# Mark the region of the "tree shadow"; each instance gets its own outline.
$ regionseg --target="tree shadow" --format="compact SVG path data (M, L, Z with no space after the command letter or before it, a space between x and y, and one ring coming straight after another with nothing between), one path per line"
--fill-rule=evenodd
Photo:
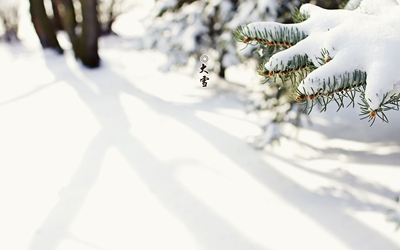
M126 93L143 97L146 101L154 103L159 112L170 114L179 108L139 91L129 82L112 72L104 68L110 78L104 79L98 76L96 71L79 68L91 83L96 85L97 92L86 85L81 80L73 76L75 72L69 69L65 61L59 69L49 61L48 67L57 76L68 74L68 83L91 110L100 125L100 130L91 141L86 150L80 165L72 177L68 186L62 189L60 193L60 199L48 215L31 241L28 250L56 249L63 240L70 238L77 240L82 244L98 249L102 248L78 239L70 233L71 225L82 207L91 189L97 181L102 163L108 149L112 147L118 150L132 168L140 177L154 192L165 208L173 213L195 236L200 244L206 249L265 249L243 235L194 196L179 182L168 164L160 161L134 137L130 131L131 125L120 102L120 93ZM177 192L178 199L170 199L172 191ZM198 221L211 221L210 227ZM231 240L221 240L221 236L226 236ZM188 213L188 208L192 210Z
M325 135L324 131L316 129L318 131L326 137L325 141L328 146L324 147L313 141L304 141L297 138L290 138L303 148L316 153L316 155L309 157L299 155L300 158L309 160L322 159L337 159L343 156L346 158L346 162L370 165L377 164L397 167L400 160L400 144L394 141L386 141L383 139L370 142L356 141L341 139L341 143L329 144L329 142L340 138L328 134ZM355 141L359 145L363 144L363 147L359 148L353 148L350 150L342 148L345 144L349 145L354 144Z
M344 206L337 201L341 199L318 194L300 187L293 188L293 181L273 167L264 162L264 152L256 152L242 141L223 130L208 123L196 116L195 111L204 109L203 103L184 105L179 105L167 102L143 91L127 80L106 67L102 68L110 78L103 79L94 71L79 69L95 86L98 91L94 91L77 78L67 82L77 93L81 99L93 113L101 127L100 131L92 140L87 148L81 164L72 178L69 186L65 188L59 202L54 207L31 242L28 250L55 249L62 241L70 236L69 230L91 188L97 180L102 161L108 148L115 147L127 161L132 168L148 186L157 191L156 195L165 208L182 221L205 249L266 249L247 238L182 186L169 168L163 167L166 163L159 160L131 134L130 129L135 124L130 124L120 100L120 93L131 95L147 104L152 110L184 124L191 128L215 147L222 155L236 163L247 173L292 206L297 208L333 235L340 239L352 249L358 249L362 241L379 242L381 249L398 249L397 245L380 234L347 214ZM49 62L49 69L54 71L55 75L75 75L73 71L68 69L67 62L63 65L62 69L56 68ZM179 200L171 199L168 193L171 189L179 191ZM212 221L210 226L197 223L199 221ZM229 240L221 242L221 235L227 236ZM187 213L187 206L193 209L193 213ZM244 157L236 152L255 157ZM311 234L310 238L305 240L315 240ZM182 206L179 202L184 202L186 206ZM362 239L354 236L362 235ZM60 70L67 71L60 74ZM207 98L202 102L209 102Z
M344 169L335 169L331 171L319 171L303 166L305 165L290 161L280 156L274 155L273 157L283 162L312 175L333 181L333 183L338 183L335 187L331 186L327 186L320 188L317 192L319 195L329 197L335 199L340 199L340 203L351 209L358 211L374 211L386 215L389 208L386 204L382 204L370 201L362 200L347 189L349 188L355 190L369 193L378 196L387 198L389 200L394 200L394 198L398 196L398 193L383 185L369 181L355 175Z
M294 155L302 160L307 160L330 159L334 160L341 159L345 162L369 165L384 165L397 167L400 160L400 134L396 132L398 122L400 122L400 116L389 123L377 122L370 128L370 124L363 120L358 120L357 108L349 108L340 110L339 114L330 112L312 113L306 122L302 122L300 127L295 134L289 128L293 126L286 126L284 132L285 139L290 140L292 144L299 148L304 149L308 154L301 153Z
M313 114L314 117L327 120L329 125L329 126L318 124L314 124L309 128L321 131L327 138L346 139L344 140L358 141L368 143L391 143L400 144L400 134L392 132L397 130L397 125L400 121L400 117L395 110L388 111L385 113L388 117L389 121L388 123L383 122L377 118L373 125L365 120L361 120L359 114L359 107L355 106L354 108L348 107L339 111L340 115L334 110L330 110L324 113Z
M2 106L14 103L29 97L42 91L56 84L55 82L50 82L52 83L44 84L43 84L34 88L30 91L29 91L22 95L17 96L8 100L1 102L0 101L0 106Z

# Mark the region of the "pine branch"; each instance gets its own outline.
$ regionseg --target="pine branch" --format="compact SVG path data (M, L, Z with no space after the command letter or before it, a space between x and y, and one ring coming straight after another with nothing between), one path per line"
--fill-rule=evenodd
M319 103L322 107L321 112L327 110L327 106L330 102L335 101L338 106L337 112L338 111L345 106L345 99L349 98L350 102L346 107L353 105L354 108L356 92L360 92L362 95L365 91L366 81L367 76L365 72L359 70L355 70L352 72L347 72L343 74L338 76L334 76L330 78L323 79L322 83L322 87L318 89L311 88L311 91L307 92L304 88L301 90L297 89L297 95L295 98L297 101L306 103L305 113L310 113L315 104Z
M321 66L329 62L333 59L330 55L329 51L325 48L321 50L321 57L316 58L320 66Z
M292 18L294 23L300 23L305 21L309 18L309 14L304 12L301 12L300 9L296 8L295 8L294 12L292 14Z
M363 91L361 94L361 99L362 103L357 103L360 105L361 109L360 119L362 120L364 119L368 119L368 123L372 121L371 126L373 125L377 117L381 119L382 121L387 123L389 122L387 117L384 112L387 111L392 110L396 110L398 111L400 106L399 104L400 94L396 94L392 95L389 98L389 94L386 94L380 104L378 109L372 110L369 105L366 98L365 99L365 94Z
M392 90L382 98L382 94L376 93L377 98L373 100L366 99L365 91L371 89L367 84L367 72L359 69L366 69L364 62L361 66L352 64L351 70L346 72L345 65L347 57L334 58L326 48L322 48L320 57L313 58L316 51L311 47L321 43L310 43L317 38L311 37L297 46L290 48L309 36L307 32L302 31L298 28L307 26L297 24L289 25L267 22L261 22L239 27L233 34L235 40L246 44L259 45L264 61L257 69L258 73L265 77L264 82L276 83L278 79L282 81L282 87L286 81L290 81L294 89L290 94L292 99L305 104L304 113L310 113L315 105L321 106L321 112L326 111L327 107L332 101L338 105L337 111L344 107L355 106L356 96L360 95L361 119L367 119L373 125L377 117L386 123L389 121L384 111L400 109L399 101L400 97L399 91ZM293 13L293 20L298 23L306 21L309 17L309 13L315 13L320 18L324 18L328 12L311 5L304 5L303 11L297 10ZM342 11L334 12L343 17L345 22L348 16L354 12ZM327 32L332 32L335 22L326 27ZM317 26L320 25L316 19L307 21L313 23ZM370 78L375 79L372 72L368 71ZM350 46L354 51L358 48ZM334 55L338 55L338 51L334 51ZM376 81L368 84L376 85ZM333 49L333 44L327 46ZM397 74L394 69L392 74ZM320 70L316 69L322 66ZM335 16L331 15L331 19ZM377 105L381 99L381 103ZM308 76L314 70L312 74Z
M292 85L296 85L296 83L304 79L308 74L316 68L313 64L308 58L307 55L295 55L292 59L288 61L286 65L281 64L280 68L277 64L273 70L269 71L266 66L266 63L261 64L258 69L258 73L262 76L265 76L265 82L269 81L271 78L275 83L277 78L281 79L282 83L283 82L291 79Z
M351 73L348 72L343 74L338 77L328 78L323 80L323 87L316 90L312 89L312 93L307 93L303 88L303 91L297 90L297 94L295 100L306 104L305 108L302 112L309 114L317 103L322 107L321 112L326 111L328 103L335 101L338 107L337 111L345 107L345 100L350 100L346 107L355 106L356 92L360 93L361 103L357 103L361 108L361 120L368 119L372 126L377 118L379 118L384 122L388 123L389 122L385 112L391 110L400 110L399 98L400 100L400 94L394 94L390 96L387 93L380 104L378 109L372 109L369 104L365 96L365 92L367 75L364 71L356 70Z
M267 55L271 55L288 48L291 47L308 36L295 27L289 27L278 25L275 23L257 23L239 27L233 32L233 36L236 41L248 44L260 44L260 50L265 62L269 59ZM267 70L264 62L259 66L257 71L260 75L265 76L264 83L272 79L276 82L276 79L279 78L283 81L294 78L296 74L302 76L302 80L307 73L313 71L309 68L314 66L312 64L308 59L306 55L295 55L285 66L283 65L278 69L277 67L271 71ZM263 27L262 31L258 30Z
M264 23L267 24L261 29L258 27L248 25L244 26L239 26L233 33L233 37L236 41L241 42L247 44L259 44L263 46L283 48L288 48L293 46L300 41L308 36L303 32L299 31L299 29L295 27L291 27L291 28L283 26L272 25L267 25L268 23Z

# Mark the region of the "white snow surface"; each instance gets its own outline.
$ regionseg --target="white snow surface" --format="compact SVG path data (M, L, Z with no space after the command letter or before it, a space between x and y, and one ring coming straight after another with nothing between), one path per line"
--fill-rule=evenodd
M20 4L21 0L1 0L0 3L0 8L2 11L6 11L14 8Z
M365 96L371 110L375 110L379 108L385 97L389 98L394 94L400 94L400 72L397 61L400 56L400 34L398 30L400 26L400 7L395 0L377 1L367 1L362 2L357 11L341 10L326 10L310 4L304 4L299 11L310 14L310 18L304 22L292 25L285 25L272 22L261 22L253 23L248 26L250 30L279 29L283 27L297 28L309 36L292 47L276 54L266 63L266 68L272 72L276 67L283 69L294 55L306 55L318 66L317 58L321 56L322 49L328 50L333 60L309 74L300 84L298 89L307 93L314 93L321 89L324 79L333 82L333 77L338 77L346 72L352 73L355 69L367 72L367 84Z
M226 250L359 249L367 250L380 249L400 249L400 233L394 230L397 224L386 220L388 209L399 210L394 200L400 189L400 136L398 132L400 113L389 114L390 124L377 123L372 127L357 118L358 110L348 109L336 114L334 110L310 116L313 125L299 130L286 127L283 132L297 136L265 151L256 151L246 142L261 133L256 116L244 112L243 92L211 74L208 88L200 87L198 65L193 65L195 73L158 71L158 66L166 60L165 55L151 51L134 51L129 39L110 37L100 41L102 68L94 70L85 69L76 61L68 49L63 57L41 49L34 36L19 45L0 44L0 66L2 70L0 85L0 249L14 250L177 249ZM238 78L245 73L235 70L230 72ZM140 25L131 21L128 26Z

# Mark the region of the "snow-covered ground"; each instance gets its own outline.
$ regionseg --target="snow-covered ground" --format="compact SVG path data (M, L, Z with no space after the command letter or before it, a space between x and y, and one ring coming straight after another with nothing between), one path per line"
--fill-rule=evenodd
M0 249L14 250L177 249L228 250L274 249L278 250L307 249L400 249L400 236L395 223L387 221L388 210L396 208L394 199L400 190L400 136L398 129L400 113L388 112L390 124L376 123L371 129L366 121L359 121L357 109L347 109L335 114L334 106L323 114L313 113L311 117L313 124L297 131L298 135L294 140L283 140L281 145L262 151L255 150L246 142L261 132L254 116L245 113L241 92L234 91L229 85L211 74L208 88L202 88L197 66L190 72L160 72L157 67L165 61L164 55L151 51L135 51L130 39L110 37L101 41L102 68L95 70L85 69L76 62L68 50L64 56L42 51L37 42L25 40L21 45L0 44L0 204Z

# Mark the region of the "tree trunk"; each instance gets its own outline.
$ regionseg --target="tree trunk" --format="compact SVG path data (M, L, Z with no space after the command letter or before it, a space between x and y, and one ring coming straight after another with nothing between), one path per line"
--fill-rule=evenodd
M43 48L50 48L56 50L59 54L63 53L62 49L58 42L56 35L56 32L48 16L47 16L43 0L30 0L30 11L33 24L41 44Z
M54 12L58 12L60 18L61 24L63 28L67 33L69 37L71 43L76 57L79 57L76 53L77 49L77 42L76 25L77 27L76 15L72 0L52 0L53 4L54 2L53 8L58 9Z
M98 40L100 33L100 26L98 18L97 7L97 0L80 0L81 4L82 12L82 32L78 40L78 44L76 53L81 60L84 65L91 68L97 68L100 64L100 59L98 53Z
M60 13L58 8L57 5L59 1L60 0L51 0L51 3L53 11L53 24L56 30L64 30L64 29Z

